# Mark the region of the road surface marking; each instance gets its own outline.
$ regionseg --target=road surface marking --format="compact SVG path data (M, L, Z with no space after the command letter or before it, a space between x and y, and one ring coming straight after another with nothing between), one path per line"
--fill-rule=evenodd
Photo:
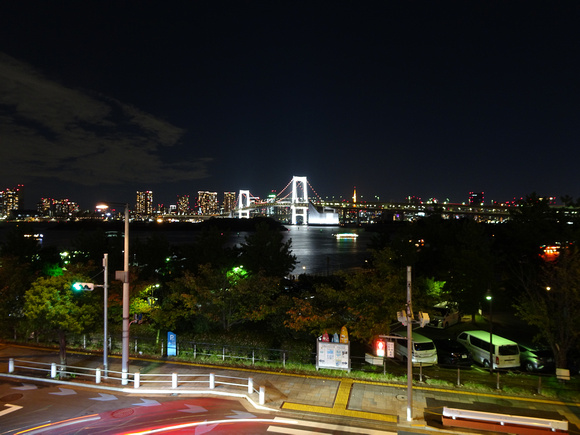
M297 426L305 426L311 428L315 428L333 431L337 431L361 434L376 435L388 435L395 434L398 432L390 431L386 431L376 430L365 428L360 428L333 424L321 423L303 420L297 420L290 423ZM284 418L276 417L275 417L273 421L283 423L288 423ZM282 433L287 433L285 432L281 432L278 430L271 430L276 427L281 427L279 426L271 426L267 429L270 431Z
M57 395L73 395L77 394L74 390L70 389L63 388L59 388L60 392L53 392L48 394Z
M17 410L22 409L22 406L15 405L9 404L8 403L3 406L9 407L8 408L2 411L0 411L0 416L2 416L10 413Z
M89 398L92 400L105 401L118 400L116 396L108 394L103 393L99 393L100 397Z

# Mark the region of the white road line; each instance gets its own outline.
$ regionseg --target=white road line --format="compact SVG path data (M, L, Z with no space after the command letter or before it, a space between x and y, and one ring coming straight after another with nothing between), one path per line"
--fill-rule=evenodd
M60 392L53 392L48 394L57 395L73 395L77 394L74 390L70 389L63 388L59 388Z
M155 400L141 398L142 402L143 403L136 403L132 405L135 406L159 406L160 404L161 403Z
M116 396L108 394L103 393L99 393L100 397L89 398L89 400L105 401L118 400Z
M267 430L267 432L271 432L284 434L295 435L311 435L313 432L310 430L305 430L286 427L278 426L269 426Z
M22 408L22 406L14 405L6 403L4 406L8 407L8 408L2 411L0 411L0 416L8 414L14 411L16 411Z
M22 383L24 384L20 387L12 387L12 389L19 390L30 390L37 389L39 388L35 385L30 384L26 384Z
M347 432L351 433L373 435L395 435L398 433L395 431L384 431L376 430L365 428L361 428L345 426L334 424L320 423L309 421L298 420L292 423L295 425L304 426L311 428L317 428L326 430ZM276 422L286 422L284 418L275 417L274 420ZM267 430L270 431L270 426ZM272 425L271 428L275 428ZM287 433L285 432L279 432L282 433Z

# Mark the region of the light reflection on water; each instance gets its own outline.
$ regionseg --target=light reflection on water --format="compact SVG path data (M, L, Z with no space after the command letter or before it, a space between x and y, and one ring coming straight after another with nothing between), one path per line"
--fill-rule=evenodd
M313 274L331 274L340 270L363 266L367 253L366 249L372 235L361 229L347 229L339 227L290 226L285 236L286 241L289 237L292 241L292 250L297 259L298 263L293 273L298 274L304 273ZM356 240L350 239L336 240L334 233L355 233L359 236Z
M372 233L366 232L361 228L347 229L337 226L332 227L300 226L287 226L288 231L284 233L284 242L290 239L292 252L297 258L297 263L292 275L306 274L325 275L352 268L363 267L367 254L367 246L372 237ZM252 233L246 232L240 232L232 235L232 245L239 245L245 242L245 238ZM355 233L359 236L356 240L350 239L337 240L334 235L338 233Z
M323 227L309 226L287 226L288 231L284 233L284 241L292 239L292 252L297 258L297 264L292 274L297 275L304 273L321 275L330 274L342 270L365 266L364 262L367 257L367 247L372 237L372 233L365 232L362 228ZM55 231L48 228L42 228L44 235L43 246L57 246L62 249L69 249L70 242L76 236L76 231ZM199 234L199 231L168 231L162 233L167 239L170 244L177 244L192 243ZM250 233L244 232L232 232L230 236L232 245L241 244ZM133 241L138 238L144 240L153 235L153 232L143 231L130 231L130 237ZM338 233L355 233L359 236L356 240L348 239L338 240L333 236ZM0 230L0 242L2 242L8 229L1 225Z

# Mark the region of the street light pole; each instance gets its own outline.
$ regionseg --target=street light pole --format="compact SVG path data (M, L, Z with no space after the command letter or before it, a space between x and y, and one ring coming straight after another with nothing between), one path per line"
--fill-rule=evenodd
M490 341L489 354L489 370L490 374L493 374L493 319L492 302L493 296L489 288L486 294L486 298L489 302L490 310L490 338L489 343Z
M107 202L102 206L97 205L97 208L104 207L108 207L108 204L120 204L124 205L124 267L123 271L116 271L115 279L123 282L122 308L122 362L122 385L126 385L128 381L129 349L129 314L130 308L129 304L130 300L129 287L129 203L115 203Z
M104 373L104 377L108 377L108 255L106 252L103 259L104 275L104 286L103 284L104 292L104 327L103 350L103 357Z
M407 302L406 311L407 319L407 421L413 421L412 406L413 406L412 391L412 374L413 376L412 367L412 349L413 345L412 328L412 320L413 316L412 307L412 294L411 279L412 277L411 266L407 266Z
M128 383L129 337L129 206L126 202L124 213L124 259L123 282L123 305L122 338L122 385L126 385Z

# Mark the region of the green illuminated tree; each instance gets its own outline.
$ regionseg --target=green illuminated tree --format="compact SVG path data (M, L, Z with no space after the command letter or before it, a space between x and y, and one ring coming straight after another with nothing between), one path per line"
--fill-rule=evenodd
M60 352L60 362L62 366L66 366L66 333L79 333L93 325L100 316L100 307L93 303L91 292L74 292L71 285L77 281L86 281L79 273L67 273L61 276L41 277L35 280L25 295L24 314L34 331L53 332L58 333Z
M253 322L261 320L275 311L275 298L279 291L279 280L274 277L267 277L261 274L248 275L240 267L218 270L207 265L199 267L197 274L187 273L169 284L171 292L163 308L167 316L164 325L171 329L188 323L190 329L198 329L200 325L215 326L226 331L237 325L247 322Z

